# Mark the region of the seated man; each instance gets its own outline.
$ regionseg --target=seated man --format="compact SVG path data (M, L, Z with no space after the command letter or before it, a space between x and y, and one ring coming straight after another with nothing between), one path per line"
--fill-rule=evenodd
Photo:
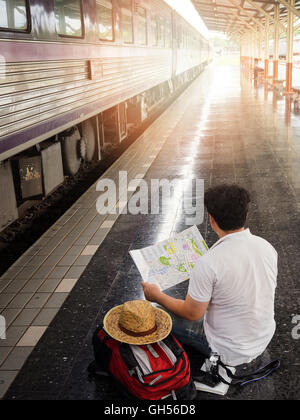
M216 352L220 355L223 363L232 366L237 366L250 363L264 352L272 338L276 328L274 317L274 301L277 278L277 253L271 244L259 237L251 234L249 229L245 229L245 225L250 201L249 193L244 189L236 185L223 185L209 189L205 194L205 206L208 212L211 226L219 238L218 242L202 257L197 261L191 276L187 295L184 301L173 298L161 292L157 286L142 282L146 299L158 303L175 315L174 332L182 342L193 346L204 354L209 355L211 351Z

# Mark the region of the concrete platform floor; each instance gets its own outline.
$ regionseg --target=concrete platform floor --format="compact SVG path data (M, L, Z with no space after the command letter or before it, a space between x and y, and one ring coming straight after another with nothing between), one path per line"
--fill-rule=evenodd
M248 225L253 234L260 235L272 243L279 253L279 273L276 306L277 331L269 347L270 356L281 358L281 369L265 380L247 386L239 391L231 390L225 398L230 399L300 399L300 363L299 338L295 331L296 316L300 314L300 222L300 117L287 107L284 98L274 95L272 91L253 88L248 81L240 80L239 67L219 66L213 64L195 81L182 107L175 129L169 133L160 152L145 175L145 180L157 179L192 178L205 179L205 188L224 182L241 184L251 192L253 201L248 220ZM53 320L28 358L25 364L5 395L4 399L50 399L115 400L122 399L109 379L101 379L96 382L88 376L87 367L93 359L91 340L94 331L110 308L127 300L142 298L141 278L128 252L152 244L168 237L172 231L180 231L186 228L184 215L181 210L181 203L172 200L167 207L168 211L158 215L121 215L116 221ZM207 215L199 228L210 247L217 239L209 225ZM186 283L169 290L170 295L184 298ZM198 400L223 398L198 392ZM158 142L164 134L163 129L152 136L152 142Z

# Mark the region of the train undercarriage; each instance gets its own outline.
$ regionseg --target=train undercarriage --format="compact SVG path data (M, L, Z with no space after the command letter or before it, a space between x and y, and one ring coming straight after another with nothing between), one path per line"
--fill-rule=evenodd
M20 217L24 209L29 206L33 201L42 200L51 194L65 181L65 177L75 176L84 162L98 161L108 155L134 131L144 123L155 111L161 105L179 92L199 75L207 63L204 63L185 72L172 79L154 87L149 90L81 122L76 124L44 141L5 161L0 163L0 193L1 197L0 212L0 232Z

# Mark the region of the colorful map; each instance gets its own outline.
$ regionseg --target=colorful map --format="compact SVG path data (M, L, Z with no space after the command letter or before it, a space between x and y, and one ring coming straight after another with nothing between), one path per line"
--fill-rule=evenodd
M144 281L156 284L163 290L165 290L188 279L193 268L197 260L209 250L201 234L196 226L194 226L184 231L176 234L167 240L146 248L129 252L139 270Z

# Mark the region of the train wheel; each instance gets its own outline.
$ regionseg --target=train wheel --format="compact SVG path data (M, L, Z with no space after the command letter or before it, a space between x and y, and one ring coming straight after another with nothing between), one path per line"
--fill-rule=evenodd
M62 150L64 170L65 174L70 175L75 175L78 171L80 167L81 163L81 144L82 140L81 136L77 127L73 127L70 131L66 133L62 140Z
M93 125L92 120L86 120L81 124L82 128L82 136L85 143L86 149L85 159L86 161L91 162L94 158L96 151L96 139L95 130Z

